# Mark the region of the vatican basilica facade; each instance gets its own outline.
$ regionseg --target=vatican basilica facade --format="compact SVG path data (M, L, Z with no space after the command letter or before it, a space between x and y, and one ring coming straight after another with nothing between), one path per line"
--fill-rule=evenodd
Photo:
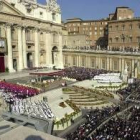
M61 11L59 6L55 0L51 0L45 5L38 4L36 0L1 0L0 3L0 65L0 71L3 72L7 69L10 72L20 71L27 68L36 67L43 67L51 65L54 65L59 68L63 68L62 47L62 34L61 15Z

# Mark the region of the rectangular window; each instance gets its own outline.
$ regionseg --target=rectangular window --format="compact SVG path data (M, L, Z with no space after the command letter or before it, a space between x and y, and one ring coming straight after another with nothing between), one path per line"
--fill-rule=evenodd
M140 44L140 37L137 37L137 40Z
M92 35L92 32L89 32L89 35Z
M91 67L94 68L95 68L95 59L91 59Z
M125 38L124 37L121 39L123 44L125 42Z
M138 29L140 29L140 24L138 24Z
M112 43L112 38L111 39L110 37L109 42Z
M55 21L56 19L56 14L54 13L52 13L52 20Z
M118 61L116 59L114 62L114 67L113 68L114 70L118 70Z
M82 65L84 68L85 64L85 57L82 57Z
M116 30L118 30L118 24L116 27Z
M112 31L112 26L111 27L110 25L109 30Z
M125 30L125 25L122 25L122 30Z
M43 15L43 12L40 12L40 16L42 19Z
M115 39L117 43L119 39L119 38L117 36Z
M66 66L68 63L68 56L63 57L65 58L64 62Z
M102 69L106 69L106 64L105 60L102 60Z
M129 37L129 42L132 42L132 37Z
M130 30L132 30L132 25L129 26Z
M103 27L100 27L100 30L103 30Z
M76 66L76 58L77 57L73 56L73 66Z

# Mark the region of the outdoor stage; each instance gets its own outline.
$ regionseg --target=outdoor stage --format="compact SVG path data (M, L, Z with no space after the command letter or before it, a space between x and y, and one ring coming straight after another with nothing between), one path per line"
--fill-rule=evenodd
M60 106L59 107L59 103L66 101L66 100L70 98L69 97L68 95L64 95L62 91L62 88L60 88L58 89L52 90L38 95L30 98L32 99L30 100L35 101L41 100L44 98L42 97L47 97L48 101L48 105L49 105L52 111L56 118L56 120L59 120L65 117L65 114L69 114L75 111L69 106L69 105L65 103L66 107L64 108Z

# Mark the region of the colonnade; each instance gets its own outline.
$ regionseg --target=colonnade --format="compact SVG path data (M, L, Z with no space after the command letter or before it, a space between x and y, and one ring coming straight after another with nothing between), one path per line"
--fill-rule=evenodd
M118 54L118 56L106 54L106 56L94 54L92 55L84 54L84 55L68 53L69 52L63 52L64 58L64 65L67 66L74 66L83 67L82 64L82 57L85 57L86 63L84 67L90 68L107 69L105 70L114 71L124 72L124 70L126 67L126 65L129 70L129 73L131 73L133 77L137 77L138 73L139 65L140 61L138 57L134 56L130 56L129 58L124 56L119 56ZM74 58L76 62L75 61L75 65L73 65L73 58ZM94 61L95 66L92 66L92 61ZM105 63L105 67L103 68L103 60ZM127 63L131 64L128 67ZM67 59L67 63L66 61Z

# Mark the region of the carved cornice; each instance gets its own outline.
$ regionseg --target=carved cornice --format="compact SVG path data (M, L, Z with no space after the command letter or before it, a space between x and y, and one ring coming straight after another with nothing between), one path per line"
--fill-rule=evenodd
M59 35L63 35L63 34L60 30L58 33Z
M45 32L51 34L52 32L52 31L48 29L46 30L45 31Z
M10 27L14 25L11 23L7 23L6 22L5 27Z
M58 31L53 30L52 33L54 34L58 34Z

